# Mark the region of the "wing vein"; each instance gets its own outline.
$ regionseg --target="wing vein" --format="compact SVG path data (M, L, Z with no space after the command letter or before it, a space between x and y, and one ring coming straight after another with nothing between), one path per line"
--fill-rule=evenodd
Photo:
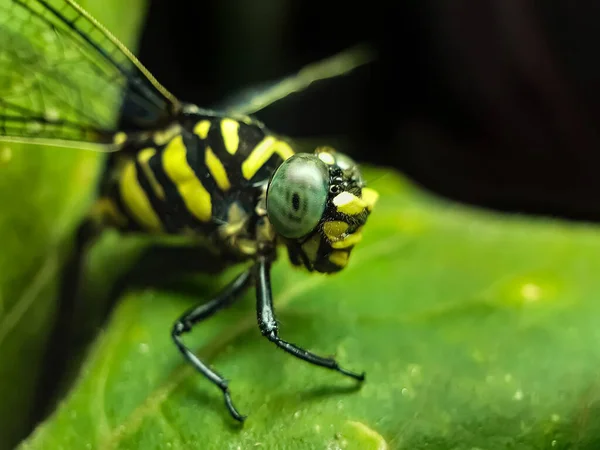
M0 141L78 141L93 144L108 144L117 132L149 131L168 125L179 111L181 103L160 84L122 43L85 10L72 0L0 0ZM119 130L119 114L127 129Z

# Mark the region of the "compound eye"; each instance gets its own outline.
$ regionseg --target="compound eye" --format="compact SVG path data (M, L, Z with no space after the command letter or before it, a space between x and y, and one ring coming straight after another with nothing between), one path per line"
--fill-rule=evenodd
M290 239L303 237L315 229L322 217L326 204L329 188L329 172L327 166L316 156L308 154L295 154L281 164L272 177L267 192L267 213L270 221L279 234Z

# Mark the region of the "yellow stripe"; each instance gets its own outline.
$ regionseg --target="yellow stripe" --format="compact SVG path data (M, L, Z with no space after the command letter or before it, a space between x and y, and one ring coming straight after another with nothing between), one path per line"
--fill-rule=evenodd
M137 158L140 165L153 190L160 199L165 199L165 195L164 191L162 187L156 178L150 166L148 161L156 154L156 150L153 148L147 148L139 151Z
M362 199L367 205L368 211L372 211L374 206L378 199L379 195L375 190L366 187L362 189Z
M157 231L162 228L159 218L153 209L143 189L140 185L137 179L137 173L134 161L129 161L125 166L122 173L119 186L121 196L125 205L137 221L147 229Z
M230 189L231 185L227 175L227 173L222 163L214 153L210 147L207 147L205 154L205 163L214 179L217 184L221 190L226 191Z
M284 161L288 159L292 156L294 155L294 151L292 149L286 142L282 141L277 141L275 151Z
M195 125L194 129L194 133L198 135L201 139L206 139L207 136L211 126L211 122L207 120L202 120Z
M237 202L234 202L229 208L226 223L220 226L218 231L221 237L226 238L239 234L248 221L248 214L241 208Z
M332 248L337 249L342 249L350 247L359 243L362 239L362 234L359 230L347 236L345 239L331 243Z
M221 131L225 147L228 152L233 155L237 152L239 145L239 122L231 119L223 119L221 122Z
M349 253L347 251L337 250L331 253L329 257L329 261L341 268L345 267L347 265L349 257Z
M178 123L174 125L170 126L167 129L154 132L152 137L155 144L160 146L164 145L170 141L175 135L181 132L181 127Z
M362 212L367 208L367 204L361 199L349 192L342 192L333 199L333 203L336 207L338 211L344 214L351 215L356 215Z
M294 154L294 153L290 146L283 141L277 140L271 136L267 136L254 148L246 160L242 164L242 175L248 180L252 178L269 159L275 152L284 160L286 160Z
M177 188L187 208L195 217L204 222L210 221L212 210L211 196L201 183L189 165L186 158L186 151L181 135L174 138L164 150L162 162L166 174L170 178Z

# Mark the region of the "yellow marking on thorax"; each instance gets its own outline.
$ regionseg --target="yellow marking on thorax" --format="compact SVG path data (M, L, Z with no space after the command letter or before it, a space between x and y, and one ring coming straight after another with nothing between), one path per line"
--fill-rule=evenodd
M137 171L134 161L129 161L124 167L121 176L119 186L121 196L125 205L140 224L149 230L156 231L161 230L162 226L158 216L152 207L146 194L140 185L137 178Z
M241 232L248 220L248 215L236 202L231 205L229 209L227 219L227 223L220 226L219 229L219 233L222 238L225 238L233 236Z
M274 242L276 239L276 233L273 227L270 222L263 217L263 218L257 221L256 228L256 239L260 242Z
M367 204L361 199L349 192L342 192L333 199L333 203L336 207L338 211L344 214L351 215L356 215L362 212L367 208Z
M156 178L154 173L149 164L149 160L156 154L156 150L153 148L147 148L140 151L137 156L137 159L147 179L153 190L158 197L163 200L165 199L165 194L163 188L160 184Z
M239 122L234 120L225 118L221 122L221 131L225 147L228 153L233 155L237 152L239 145Z
M214 179L216 183L222 191L226 191L230 189L231 185L225 168L222 163L219 159L214 153L210 147L207 147L205 153L205 163L209 171Z
M242 175L249 181L269 159L274 153L278 154L283 160L286 160L294 154L294 153L290 146L284 141L278 140L271 136L267 136L254 148L246 160L242 164Z
M174 138L167 146L163 152L163 156L162 161L165 172L175 185L189 211L197 218L201 221L206 222L210 220L212 212L212 207L211 196L201 183L188 163L186 156L187 150L183 142L181 135Z
M206 139L207 136L211 126L211 122L208 120L202 120L196 124L193 131L197 135L202 139Z
M159 146L165 145L167 143L177 134L181 132L181 126L178 124L176 124L171 126L164 130L154 132L152 136L154 143Z
M255 240L244 238L240 238L236 240L236 248L242 253L246 255L252 255L256 254L257 248L257 244Z
M347 265L349 257L349 252L340 250L336 250L331 253L329 257L329 261L341 268L343 268Z

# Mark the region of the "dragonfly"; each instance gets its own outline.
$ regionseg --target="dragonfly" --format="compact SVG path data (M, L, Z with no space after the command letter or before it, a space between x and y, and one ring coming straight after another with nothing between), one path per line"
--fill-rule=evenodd
M188 363L221 390L226 407L233 418L243 423L245 418L233 404L228 382L185 345L182 336L208 317L236 302L248 288L255 289L258 328L265 338L294 357L362 382L366 374L343 368L334 358L322 357L282 338L275 314L270 274L279 247L286 248L291 264L313 272L331 274L346 268L353 248L361 241L364 228L379 196L376 191L367 187L359 166L352 158L327 145L316 146L312 152L299 152L291 140L270 129L252 115L263 108L309 86L313 81L341 76L373 60L369 52L359 48L343 52L258 91L250 93L221 112L181 101L164 87L113 34L73 0L0 0L0 137L2 141L103 151L108 154L95 201L85 221L92 237L111 227L121 232L185 236L206 241L215 256L233 263L250 262L249 266L213 298L185 311L175 322L171 330L172 341Z

